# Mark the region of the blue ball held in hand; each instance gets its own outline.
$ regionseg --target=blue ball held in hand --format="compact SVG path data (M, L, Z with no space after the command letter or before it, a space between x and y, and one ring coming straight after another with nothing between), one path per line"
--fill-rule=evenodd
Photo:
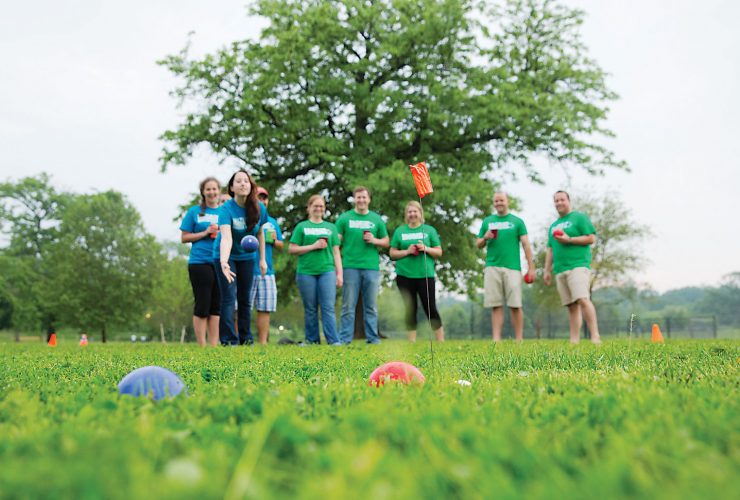
M241 240L240 245L245 251L250 253L255 251L259 249L259 244L258 240L255 236L251 235L245 235Z

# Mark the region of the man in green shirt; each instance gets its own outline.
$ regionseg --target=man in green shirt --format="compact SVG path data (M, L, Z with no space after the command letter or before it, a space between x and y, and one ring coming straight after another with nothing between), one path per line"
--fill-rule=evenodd
M353 196L355 208L344 213L337 219L336 226L342 242L342 261L344 276L343 298L339 336L341 342L348 344L352 342L354 331L355 315L358 298L361 294L366 338L367 343L376 344L380 343L377 326L377 299L380 278L379 265L379 249L389 247L389 238L386 226L380 215L368 209L372 198L367 187L359 186L354 189Z
M585 319L593 343L600 343L596 311L590 299L591 269L590 271L591 255L590 245L595 242L596 230L586 214L572 210L569 195L564 191L557 191L554 196L554 205L560 217L548 229L548 243L544 275L544 280L547 285L551 284L553 272L555 275L556 283L562 304L568 308L570 327L570 342L579 343L579 333L582 323L582 318Z
M508 196L502 192L495 192L493 198L493 203L496 213L485 218L479 231L476 243L478 248L486 247L486 267L484 273L484 307L491 307L492 335L494 341L499 343L504 320L504 302L509 307L516 340L520 343L523 339L522 278L519 247L521 243L528 264L527 277L528 282L534 281L535 269L532 252L524 222L518 217L510 213Z

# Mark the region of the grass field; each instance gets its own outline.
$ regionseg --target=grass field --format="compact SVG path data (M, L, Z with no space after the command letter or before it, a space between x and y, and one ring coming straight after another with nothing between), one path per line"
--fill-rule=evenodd
M433 362L428 343L387 342L381 346L354 345L346 348L281 346L201 350L194 346L110 344L80 347L68 342L54 349L36 343L0 344L0 496L4 498L289 498L730 498L740 491L739 341L675 341L662 345L623 341L574 346L558 341L495 345L485 342L451 342L435 345ZM127 372L144 365L159 365L177 372L188 386L189 396L161 402L119 396L115 385ZM424 387L394 386L369 388L366 378L378 364L397 359L412 362L428 376ZM472 381L471 388L456 385L458 378Z

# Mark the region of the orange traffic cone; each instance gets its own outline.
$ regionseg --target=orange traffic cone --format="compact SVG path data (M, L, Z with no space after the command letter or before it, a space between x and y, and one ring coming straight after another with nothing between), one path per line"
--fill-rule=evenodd
M80 345L81 346L87 346L88 344L87 334L81 334Z
M56 347L57 346L56 333L51 333L50 336L50 338L48 342L48 345L52 347Z
M651 342L656 343L663 343L664 339L660 330L660 328L658 324L653 324L652 329Z

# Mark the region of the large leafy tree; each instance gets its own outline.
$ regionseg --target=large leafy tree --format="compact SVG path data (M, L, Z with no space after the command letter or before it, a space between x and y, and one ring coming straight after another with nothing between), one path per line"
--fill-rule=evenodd
M492 182L508 174L540 181L540 173L531 160L536 156L563 164L575 164L597 174L606 166L624 166L598 142L600 136L612 135L603 126L608 101L616 97L606 86L603 71L587 55L578 33L583 14L550 0L514 0L495 5L467 0L255 0L251 12L268 20L258 40L240 40L201 59L190 59L187 49L160 62L183 81L174 92L186 112L181 125L163 133L162 168L186 163L198 145L205 145L224 158L237 158L277 195L270 208L290 227L305 216L303 209L309 193L325 193L332 218L349 207L349 196L357 183L370 187L374 194L372 208L388 216L391 229L401 223L403 204L417 197L406 166L421 160L430 163L435 193L425 200L428 221L442 233L445 252L440 276L449 288L464 288L469 280L478 280L479 268L473 239L466 229L488 209Z
M103 193L77 196L64 212L60 229L60 237L50 245L47 256L49 275L41 294L62 323L83 329L98 329L105 343L108 328L126 326L141 319L149 303L156 275L159 247L151 236L144 231L140 215L121 193L109 191Z
M0 225L4 233L10 235L10 245L5 252L14 255L32 257L40 261L47 245L58 237L59 226L64 209L74 196L70 194L57 191L53 186L50 176L46 172L34 177L25 177L15 182L7 181L0 184Z
M7 246L0 251L0 292L10 313L10 324L17 332L25 330L38 330L44 323L53 319L51 312L39 295L39 291L48 276L47 268L44 264L46 254L51 244L58 239L62 216L66 206L75 198L72 194L58 191L53 185L51 177L45 173L34 176L25 177L15 181L7 181L0 183L0 226L4 235L8 236Z

